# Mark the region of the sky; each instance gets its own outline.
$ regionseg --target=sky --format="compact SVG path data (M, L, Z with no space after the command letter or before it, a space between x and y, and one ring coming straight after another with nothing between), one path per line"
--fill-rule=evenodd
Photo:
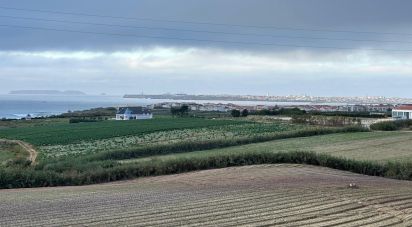
M378 96L411 98L412 74L412 2L407 0L378 1L372 0L212 0L205 1L195 0L125 0L119 1L97 0L80 1L30 0L0 0L0 95L12 90L35 89L80 90L89 94L105 93L114 95L131 94L187 93L192 94L310 95L315 96Z

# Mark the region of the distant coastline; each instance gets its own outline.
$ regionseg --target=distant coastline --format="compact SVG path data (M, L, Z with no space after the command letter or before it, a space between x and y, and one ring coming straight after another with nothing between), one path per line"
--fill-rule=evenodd
M412 103L412 99L408 98L388 97L326 97L312 96L300 95L278 96L271 96L267 95L263 96L253 95L202 95L180 94L156 94L152 95L140 94L125 94L122 98L136 99L175 100L188 100L197 101L204 100L227 101L241 101L264 102L282 102L287 103L302 102L306 102L315 104L328 103L336 103L367 104L405 104Z
M83 91L71 90L62 91L56 90L12 90L14 91L10 91L9 94L14 95L86 95L86 93L82 92Z

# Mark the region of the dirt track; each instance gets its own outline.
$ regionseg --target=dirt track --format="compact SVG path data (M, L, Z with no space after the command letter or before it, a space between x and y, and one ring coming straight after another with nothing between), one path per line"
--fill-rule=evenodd
M20 146L29 153L28 159L31 163L31 165L35 165L37 156L37 152L33 147L33 146L23 141L17 140L7 140L1 139L0 142L14 143L19 145Z
M392 225L407 226L412 224L412 182L393 180L350 173L326 168L301 165L282 164L278 165L258 165L201 171L167 176L149 177L135 180L88 186L24 189L0 190L0 226L51 226L73 225L78 226L112 226L116 225L159 226L225 226L229 225L236 226L276 225L287 226L351 226L368 225L375 226ZM350 182L359 185L358 189L348 188Z

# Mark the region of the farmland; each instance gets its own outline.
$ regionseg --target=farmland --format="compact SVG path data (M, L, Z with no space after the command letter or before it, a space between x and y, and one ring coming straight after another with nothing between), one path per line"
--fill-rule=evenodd
M175 226L179 225L200 226L246 226L269 225L296 226L352 226L367 225L380 226L393 225L406 226L411 225L412 215L412 182L400 181L356 174L320 167L301 165L280 164L238 167L201 171L174 175L142 178L136 180L97 185L74 187L8 190L0 191L0 225L5 226L83 225L92 226L125 225L130 224L144 226ZM350 183L357 184L355 188L348 187Z
M412 132L371 132L355 127L323 127L290 123L272 119L212 119L163 117L147 121L105 121L70 124L61 120L49 123L0 129L0 137L14 140L31 147L27 142L32 142L40 157L31 165L22 165L16 162L0 167L0 188L67 186L31 189L0 190L0 226L84 225L91 226L125 225L158 226L188 225L193 226L249 226L262 225L307 226L412 225L412 182L389 179L394 178L412 180L411 162ZM2 144L0 156L4 163L10 163L10 159L27 158L27 153L15 144ZM116 183L96 184L115 181Z
M106 121L89 123L73 124L64 123L50 124L43 125L36 127L9 128L0 130L0 138L19 139L30 143L37 146L44 145L68 144L77 142L131 135L139 135L152 132L173 130L178 129L196 128L220 125L220 126L224 125L241 124L246 122L227 120L215 120L191 118L180 119L178 118L161 118L157 119L140 121Z
M38 157L35 164L24 168L17 165L0 168L0 187L4 188L91 184L146 176L179 173L197 170L256 164L289 163L312 164L360 173L402 179L412 179L409 162L404 162L409 159L412 133L406 132L366 132L365 129L354 127L323 127L289 123L271 119L236 119L232 118L220 119L180 118L164 117L143 121L112 121L90 122L71 124L59 121L54 124L39 125L30 127L0 129L0 137L33 143ZM401 165L394 163L400 161Z
M334 156L359 160L384 162L389 161L412 161L412 133L408 132L360 132L356 133L334 134L328 135L316 136L301 138L293 138L245 145L200 152L202 153L220 154L265 152L273 153L280 152L305 151L322 153Z
M104 139L98 139L67 144L47 145L38 147L44 158L53 157L59 157L71 155L88 154L92 153L123 149L127 149L151 145L163 145L180 143L185 142L195 142L221 140L231 140L235 138L248 138L259 135L261 136L277 134L288 131L301 130L308 127L278 122L274 123L252 123L234 122L230 125L223 121L223 125L182 129L165 130L161 131L140 133L136 135L120 136Z

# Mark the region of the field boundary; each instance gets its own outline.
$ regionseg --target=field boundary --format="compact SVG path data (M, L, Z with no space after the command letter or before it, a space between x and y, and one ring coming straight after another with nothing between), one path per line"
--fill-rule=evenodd
M94 162L88 163L96 168L78 169L64 168L60 170L54 169L44 169L40 170L26 169L8 169L0 170L0 188L46 187L51 186L86 185L150 176L165 175L210 169L224 168L228 167L267 164L277 164L281 163L300 164L319 166L373 176L378 176L396 179L408 180L412 180L412 163L391 162L385 163L381 163L370 161L362 161L337 157L329 155L303 151L297 151L295 152L285 152L273 153L261 152L230 154L208 155L186 156L175 157L171 159L166 159L156 158L147 160L143 162L119 165L114 161Z
M266 135L261 135L248 138L246 137L242 138L226 139L225 140L221 139L211 141L191 142L185 142L173 144L149 146L149 147L134 148L97 153L84 156L83 159L91 161L118 160L149 157L151 156L158 155L174 154L213 149L232 147L242 145L265 142L283 139L308 137L340 133L359 132L364 132L368 131L361 127L346 127L342 128L318 128L302 130L298 130L285 132Z

